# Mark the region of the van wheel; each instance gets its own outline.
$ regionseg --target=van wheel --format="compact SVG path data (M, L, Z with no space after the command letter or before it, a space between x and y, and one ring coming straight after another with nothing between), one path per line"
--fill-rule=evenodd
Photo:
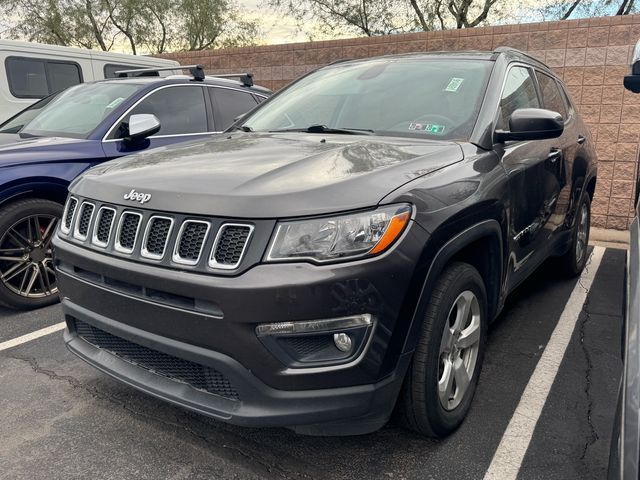
M409 428L423 435L434 437L444 437L457 429L464 419L472 402L483 360L488 320L486 290L479 272L469 264L457 262L452 264L441 274L430 297L418 345L404 383L398 406L401 421Z
M29 199L15 202L0 210L0 303L11 308L25 310L46 306L58 302L58 289L56 283L52 257L52 249L51 242L55 233L63 208L60 204L42 199Z
M571 236L571 243L568 251L560 258L563 268L567 275L572 276L577 276L581 274L586 264L588 257L588 245L590 229L590 200L589 195L585 195L578 207L576 211L576 216Z

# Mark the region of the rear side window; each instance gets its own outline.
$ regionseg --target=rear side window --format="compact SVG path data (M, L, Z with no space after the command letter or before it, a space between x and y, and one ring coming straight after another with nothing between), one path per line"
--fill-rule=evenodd
M510 69L507 76L500 103L497 125L498 129L508 130L509 120L514 111L521 108L541 108L537 94L535 83L529 68L516 66Z
M215 114L216 130L220 131L226 129L233 123L235 118L253 109L257 104L256 100L251 94L235 90L223 88L215 88L208 88L213 95L213 100L215 108Z
M8 57L5 61L6 72L10 90L13 96L17 98L42 98L82 82L81 69L77 63L18 57Z
M564 119L567 119L567 113L564 100L558 85L556 81L551 77L539 71L537 75L542 95L544 106L544 108L560 113Z
M175 135L199 133L204 133L208 131L207 116L203 89L199 86L178 86L160 89L147 97L130 112L125 121L133 114L154 114L160 122L161 128L157 135Z
M103 69L105 79L110 78L117 78L116 72L121 71L149 68L149 67L131 65L115 64L106 64ZM159 76L159 72L145 72L144 76Z

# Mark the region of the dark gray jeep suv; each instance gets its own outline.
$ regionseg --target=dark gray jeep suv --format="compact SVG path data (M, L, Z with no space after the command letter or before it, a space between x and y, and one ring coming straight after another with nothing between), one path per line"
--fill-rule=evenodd
M590 135L560 81L545 65L521 52L501 48L494 52L414 54L339 62L310 73L271 98L222 135L175 147L166 147L95 167L73 183L55 245L55 262L68 329L64 336L70 350L93 366L149 394L230 423L252 426L286 426L306 434L358 434L380 429L395 410L408 427L427 435L444 436L462 423L471 403L481 368L488 325L499 313L507 295L547 258L555 255L568 273L579 274L586 262L591 200L596 184L596 159Z

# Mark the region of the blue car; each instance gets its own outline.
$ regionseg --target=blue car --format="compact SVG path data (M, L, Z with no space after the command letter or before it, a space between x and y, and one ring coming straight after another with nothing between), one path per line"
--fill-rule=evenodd
M52 262L51 239L62 213L68 185L76 176L96 164L136 152L194 139L226 130L237 117L249 111L272 94L269 90L253 85L251 74L235 75L241 80L205 76L202 68L191 68L192 75L157 76L157 71L132 71L123 73L126 77L78 85L42 100L0 125L0 305L18 309L38 308L57 301L57 287Z

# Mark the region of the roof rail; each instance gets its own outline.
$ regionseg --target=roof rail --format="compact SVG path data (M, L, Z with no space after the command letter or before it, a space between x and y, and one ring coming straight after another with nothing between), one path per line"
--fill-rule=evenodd
M228 74L215 74L210 76L218 78L238 78L240 82L242 82L244 86L250 87L254 85L253 78L253 73L248 73Z
M506 46L500 46L493 50L494 54L498 55L502 53L513 52L528 58L537 62L543 65L545 63L528 53L515 48L510 47Z
M126 70L115 71L118 78L126 78L130 76L149 76L146 74L151 74L163 71L189 70L195 81L202 81L205 77L204 70L202 65L190 65L186 66L179 66L156 68L150 68Z

